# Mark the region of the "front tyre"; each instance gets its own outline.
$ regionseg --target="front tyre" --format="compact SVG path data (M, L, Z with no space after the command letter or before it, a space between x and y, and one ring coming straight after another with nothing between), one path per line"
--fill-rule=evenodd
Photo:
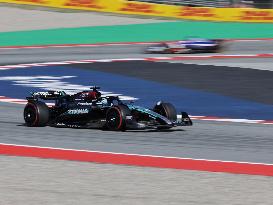
M128 107L124 105L119 105L117 106L116 106L109 108L106 114L106 127L108 130L115 131L125 131L126 129L126 116L129 115L130 115L130 111Z
M49 120L49 109L47 105L43 102L28 102L24 109L24 119L27 126L32 127L41 127L46 126Z
M170 103L168 103L158 102L155 106L153 110L157 113L167 118L172 121L172 122L177 121L177 112L174 106Z

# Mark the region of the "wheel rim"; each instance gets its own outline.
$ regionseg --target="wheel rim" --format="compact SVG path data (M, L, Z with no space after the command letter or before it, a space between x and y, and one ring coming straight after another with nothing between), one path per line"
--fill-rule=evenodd
M25 122L28 124L33 124L36 120L37 117L36 110L30 107L28 107L25 109L24 116Z
M162 107L158 108L155 110L158 114L159 114L165 117L167 117L167 114L164 108Z
M121 125L121 120L119 111L115 109L112 109L107 115L107 127L110 129L119 129Z

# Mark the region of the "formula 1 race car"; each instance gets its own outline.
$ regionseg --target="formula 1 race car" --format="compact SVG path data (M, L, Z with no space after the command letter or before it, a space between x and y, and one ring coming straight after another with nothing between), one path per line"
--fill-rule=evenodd
M224 48L223 44L224 40L220 39L211 39L213 40L207 39L189 39L184 41L168 42L163 42L163 43L151 46L146 49L145 53L150 53L171 54L182 54L201 53L210 53L219 52Z
M37 127L46 126L80 128L94 128L111 130L116 131L123 131L131 129L169 129L178 126L189 126L193 124L187 113L183 112L178 116L176 110L173 105L169 103L159 102L155 105L153 109L149 109L134 105L131 103L126 104L120 100L118 96L102 96L97 87L92 87L91 90L81 92L71 95L66 94L64 91L58 91L36 92L29 97L26 98L28 102L24 110L24 116L25 124L30 127ZM50 101L48 100L54 101L53 106L49 106L43 101Z

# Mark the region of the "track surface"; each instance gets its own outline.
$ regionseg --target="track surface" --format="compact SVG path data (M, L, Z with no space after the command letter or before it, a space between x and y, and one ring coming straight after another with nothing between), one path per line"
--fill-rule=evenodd
M221 204L254 205L259 204L268 205L272 205L272 192L273 178L258 176L235 175L220 173L214 173L161 169L123 166L66 161L46 160L32 158L12 157L0 156L1 167L0 168L1 177L0 190L1 195L0 200L0 204L9 205L20 204L35 205L39 204L48 205L57 205L61 204L72 205L78 204L85 205L93 204L100 205L110 204L115 205L131 204L138 205L148 204L153 205L165 205L163 204L178 205L185 204L189 205L204 204L217 205Z
M266 58L260 59L262 58L256 59L245 58L243 59L234 59L230 58L232 59L211 59L207 61L208 60L193 60L195 61L190 60L170 61L170 63L182 63L192 65L203 65L220 66L235 67L259 70L273 71L273 66L272 68L273 60L272 58Z
M123 62L103 63L81 64L73 64L67 67L75 67L89 71L94 71L103 72L122 75L150 81L162 83L182 88L185 88L214 93L219 93L222 95L238 98L266 104L273 105L273 99L270 91L273 89L272 81L273 77L273 72L269 71L243 68L237 67L226 67L224 62L221 66L195 65L193 61L192 64L177 63L155 62L150 62L136 61L134 62ZM219 78L219 76L226 76L223 78ZM205 106L205 101L203 106Z
M1 167L0 204L73 204L110 204L182 204L231 204L272 204L272 178L267 177L208 173L202 172L168 170L84 163L1 156ZM0 103L0 143L6 143L61 147L67 148L149 154L242 161L272 163L273 146L272 141L273 126L252 124L203 122L195 121L195 126L172 132L135 132L117 133L94 130L39 128L30 129L23 126L22 112L23 106L5 103ZM142 52L145 46L122 47L54 49L16 50L0 50L0 65L66 60L95 59L130 57L143 57ZM219 64L224 65L268 70L272 69L272 59L230 60L190 61L183 62L213 65ZM239 47L231 45L225 54L258 53L272 53L272 43L266 42L253 42L251 43L240 43ZM27 28L24 23L22 29ZM42 24L36 24L37 28Z
M103 59L126 58L141 58L146 57L165 56L178 56L176 55L172 55L148 54L144 54L144 51L147 45L116 45L114 46L86 47L62 48L54 48L32 49L20 49L12 50L0 49L0 65L16 64L23 63L30 63L54 61L76 60L95 59ZM223 54L254 54L269 53L273 53L273 41L251 41L249 42L235 42L227 43L227 47ZM207 54L195 54L198 55L209 55Z
M196 121L193 127L188 127L181 129L177 129L171 132L132 131L123 133L94 130L55 128L46 127L42 128L30 128L23 126L22 111L24 106L4 103L0 103L1 116L0 119L0 131L1 135L0 139L1 143L20 144L78 149L108 151L141 154L154 155L199 158L233 161L243 161L263 163L272 163L273 146L272 139L273 127L266 125L256 125L258 124L249 125L238 123L217 123Z
M272 139L273 127L266 125L249 125L237 123L225 123L205 122L197 121L193 127L188 127L172 132L127 132L123 133L107 132L95 130L59 129L47 127L30 129L26 127L22 126L23 120L21 115L23 106L0 103L1 116L0 121L1 143L20 144L78 149L93 150L128 153L173 156L180 157L215 159L220 160L243 161L266 163L272 163L273 146ZM21 63L27 63L66 60L95 59L142 57L147 55L141 54L146 46L140 45L123 46L119 46L75 48L57 48L35 49L1 50L0 60L2 65ZM230 44L225 52L228 54L272 53L273 41L254 41L252 42L238 42ZM261 60L255 60L256 64L263 65L269 68L272 63L272 59L263 59ZM253 101L261 101L270 104L272 99L260 98ZM207 60L207 64L217 64L217 60ZM236 63L248 63L255 64L245 58L244 60ZM141 77L141 72L136 72L135 77ZM251 89L245 93L251 98ZM227 64L231 61L224 60L221 64ZM118 74L118 68L114 68L113 72ZM251 69L246 69L246 71L252 73ZM189 63L195 63L195 61L186 61ZM196 61L196 63L202 64L202 61ZM129 72L129 76L134 72ZM266 87L271 84L265 84Z
M97 204L144 204L198 204L227 204L231 201L235 204L271 204L272 194L272 178L259 176L235 175L220 173L215 173L175 170L106 165L27 158L7 157L1 156L0 161L4 168L0 169L1 175L1 182L6 186L0 186L0 204L35 204L39 203L48 204L90 204L90 200ZM53 128L49 127L39 128L29 128L24 126L22 117L23 105L0 103L0 142L2 143L78 149L153 155L173 156L187 158L196 158L273 164L273 143L272 138L273 126L267 125L236 123L194 121L194 126L175 130L171 132L134 131L128 132L111 132L95 130ZM1 65L66 60L95 59L134 57L142 57L147 55L140 54L146 46L113 46L111 47L89 48L0 50L3 55L0 55ZM178 66L180 62L192 64L204 64L221 66L240 67L268 70L272 70L272 58L265 59L244 59L193 61L174 61ZM232 45L226 53L234 54L247 53L272 53L272 44L264 42L253 42L249 44L242 42L239 47ZM254 99L246 83L246 93L251 100L271 104L271 98ZM254 88L258 90L272 85L271 80L268 84L263 82ZM127 73L141 78L142 72L131 72ZM246 73L258 72L257 70L245 69ZM118 74L118 67L111 71ZM100 64L92 64L94 68Z

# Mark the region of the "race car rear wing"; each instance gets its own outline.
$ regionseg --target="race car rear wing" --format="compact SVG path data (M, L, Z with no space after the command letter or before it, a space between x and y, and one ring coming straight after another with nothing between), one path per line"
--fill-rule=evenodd
M45 92L35 92L31 93L31 96L30 97L26 97L27 100L36 100L40 99L45 100L55 100L60 99L58 98L68 95L63 91L47 91Z

